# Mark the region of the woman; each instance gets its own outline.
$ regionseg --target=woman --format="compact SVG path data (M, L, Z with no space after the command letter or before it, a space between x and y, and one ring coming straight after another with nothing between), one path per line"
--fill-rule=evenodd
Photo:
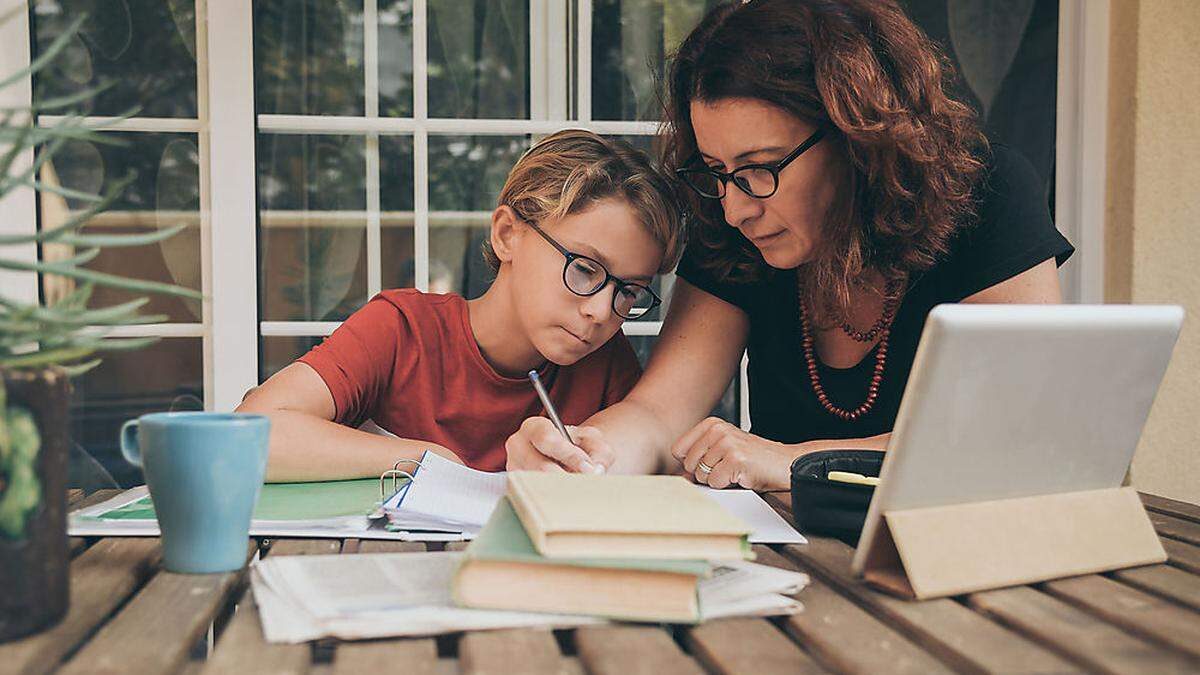
M894 3L877 0L758 0L715 7L684 42L671 65L666 117L671 129L663 161L680 176L695 221L660 341L641 381L623 401L593 416L565 441L544 418L531 418L507 441L508 469L647 471L679 469L711 487L787 488L792 460L807 452L835 448L885 448L927 313L938 303L1060 303L1056 269L1074 250L1050 222L1041 182L1027 161L1010 149L986 142L970 109L945 94L946 70L937 50ZM715 418L703 419L736 373L743 349L748 349L752 433Z

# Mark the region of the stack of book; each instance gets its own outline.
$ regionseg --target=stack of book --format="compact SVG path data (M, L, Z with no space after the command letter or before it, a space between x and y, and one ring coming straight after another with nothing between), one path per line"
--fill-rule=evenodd
M476 539L470 545L452 583L455 603L473 608L595 616L627 620L692 623L722 615L763 615L799 611L799 604L782 593L797 593L808 581L803 574L750 563L749 527L678 476L607 476L510 471L507 492Z

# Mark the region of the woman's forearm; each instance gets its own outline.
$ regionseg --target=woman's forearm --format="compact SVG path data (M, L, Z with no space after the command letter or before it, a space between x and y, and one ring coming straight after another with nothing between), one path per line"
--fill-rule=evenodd
M692 421L673 422L668 416L635 398L628 398L590 417L584 424L600 428L617 458L609 469L610 473L637 474L659 473L665 470L671 445L677 437L686 431Z
M813 440L791 446L796 450L794 459L802 455L825 450L857 449L885 451L890 438L890 432L874 436L849 439Z
M266 481L273 482L331 480L377 477L401 459L419 459L426 449L454 458L448 449L429 442L383 436L344 426L306 413L288 410L260 411L272 421Z

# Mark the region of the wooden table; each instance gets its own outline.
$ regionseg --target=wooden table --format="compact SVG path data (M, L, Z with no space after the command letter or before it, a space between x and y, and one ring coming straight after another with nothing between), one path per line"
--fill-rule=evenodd
M721 620L694 627L616 625L557 631L529 629L471 633L434 638L282 645L265 643L244 572L210 575L181 575L160 571L157 539L109 538L72 541L71 606L66 619L47 632L0 647L0 673L167 673L402 672L407 674L498 673L592 673L666 675L709 672L754 674L828 672L878 673L1005 672L1034 673L1100 672L1127 673L1200 672L1200 507L1144 494L1142 498L1169 554L1167 564L917 603L902 601L868 589L847 575L852 549L836 540L812 537L811 544L756 548L760 562L809 572L814 582L800 594L806 611L787 618ZM293 555L426 550L426 545L397 542L283 539L249 542L247 555ZM110 491L91 495L71 494L73 509L111 497ZM786 496L772 493L767 500L787 515Z

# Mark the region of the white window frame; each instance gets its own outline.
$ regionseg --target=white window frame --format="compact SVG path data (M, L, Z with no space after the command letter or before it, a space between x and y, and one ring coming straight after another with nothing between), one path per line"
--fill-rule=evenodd
M198 117L190 120L135 118L113 124L113 130L197 133L200 150L201 241L202 289L206 295L202 322L125 327L117 334L203 338L205 409L230 411L258 381L260 336L328 336L339 322L259 322L254 118L252 3L196 0ZM413 118L379 118L376 62L377 0L364 0L365 117L258 115L258 127L272 133L362 135L367 141L367 289L374 294L381 285L378 136L395 134L412 136L414 148L414 230L416 286L427 290L429 282L429 222L465 214L430 214L428 200L428 135L544 135L566 128L587 128L602 134L654 135L657 122L593 121L591 105L592 0L576 0L573 13L567 0L530 0L530 120L429 119L427 103L427 0L413 1ZM1066 299L1072 302L1103 302L1106 123L1107 115L1109 0L1060 0L1057 132L1056 222L1078 248L1075 258L1061 271ZM25 12L0 27L0 65L7 74L30 64L29 24ZM36 232L36 194L22 189L0 204L0 232L7 234ZM27 301L38 298L37 278L31 273L0 273L6 292ZM27 79L22 87L6 88L2 105L29 104L32 89ZM662 322L628 322L623 329L627 335L658 335ZM745 357L741 369L741 421L745 428L749 423ZM552 57L574 51L574 83L569 82L570 59ZM35 245L18 250L19 256L36 260ZM5 0L6 10L25 4L24 0ZM28 152L20 161L27 167L33 159Z
M1110 0L1060 0L1056 126L1055 222L1076 248L1076 253L1060 271L1065 301L1077 303L1104 303L1104 289L1109 46Z

